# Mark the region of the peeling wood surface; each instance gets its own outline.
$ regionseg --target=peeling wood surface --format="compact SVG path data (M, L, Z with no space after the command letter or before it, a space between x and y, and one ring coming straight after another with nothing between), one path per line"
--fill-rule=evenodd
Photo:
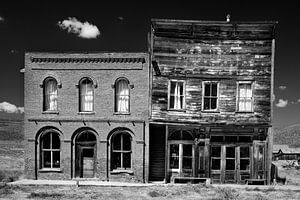
M162 22L157 23L153 22L154 31L153 36L153 60L157 62L161 75L157 76L153 76L152 89L152 120L157 121L189 122L204 123L216 122L237 123L270 123L271 107L271 93L272 37L274 25L268 24L243 24L235 26L235 31L240 36L235 38L222 33L227 29L232 31L232 25L200 26L191 28L191 24L170 24ZM184 111L172 111L168 110L168 79L186 80L186 106ZM248 113L236 113L237 80L249 80L254 82L253 92L254 102L254 112ZM210 113L201 111L202 103L202 81L212 80L219 81L219 107L218 112ZM203 35L199 34L196 37L188 37L182 36L189 31L196 31L199 29L200 33L209 31Z

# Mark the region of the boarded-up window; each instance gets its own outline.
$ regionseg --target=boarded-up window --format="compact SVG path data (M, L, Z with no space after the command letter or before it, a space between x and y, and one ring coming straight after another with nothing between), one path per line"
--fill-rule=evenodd
M111 166L111 170L118 169L130 169L131 167L131 152L132 154L131 147L131 137L128 133L124 132L123 132L113 135L112 137L111 144L112 142L112 147L111 162L112 160Z
M170 81L169 90L169 109L173 109L178 110L184 109L185 105L184 85L184 81Z
M238 85L238 104L237 102L238 107L238 111L245 112L251 112L253 111L253 107L252 102L253 102L252 89L252 83L250 82L239 82Z
M51 131L43 134L40 138L40 151L41 163L40 168L60 168L60 140L59 135L57 132Z
M57 81L53 78L46 78L44 82L44 92L43 109L45 111L56 111L57 109L57 96L58 98L57 91Z
M218 83L216 82L204 82L203 87L204 92L203 93L203 110L217 110L218 106Z
M129 89L129 82L128 80L124 78L121 78L117 80L115 86L115 112L122 113L129 113L129 104L130 100Z
M92 112L94 108L93 107L94 95L93 86L93 82L89 78L85 78L80 81L80 88L79 86L80 94L80 100L79 98L80 104L80 112Z

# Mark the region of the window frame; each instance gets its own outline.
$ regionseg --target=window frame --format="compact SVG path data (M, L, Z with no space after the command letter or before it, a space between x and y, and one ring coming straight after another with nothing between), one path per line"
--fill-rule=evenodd
M130 107L131 103L131 97L130 90L133 86L130 85L130 81L125 77L120 77L118 78L117 78L114 84L114 114L126 115L130 114L131 106ZM117 94L118 85L121 80L125 80L127 83L128 93L127 98L128 96L128 111L119 111L118 107L117 105L119 101L116 100L120 99L118 97L120 96L118 92Z
M92 78L88 77L84 77L80 79L78 86L78 90L79 104L79 114L91 114L95 113L94 103L95 99L95 94L94 87L95 89L95 84ZM85 97L85 95L83 95L81 90L81 86L85 80L89 80L91 82L92 86L92 90L93 94L92 93L93 100L91 101L92 105L92 109L91 111L87 110L83 110L82 107L83 107L82 104L83 104L82 97Z
M133 160L132 157L132 144L133 142L131 134L126 131L120 131L113 134L110 139L111 150L110 151L110 161L111 159L110 166L110 170L111 172L118 171L131 171L132 169ZM121 165L120 167L114 168L113 169L113 164L114 160L113 155L115 153L120 153L121 155L121 162L120 160ZM126 168L122 165L124 165L124 154L128 154L129 153L130 155L130 168ZM120 150L114 150L115 137L120 134L121 135L120 140L120 146L121 144ZM130 140L130 150L124 150L124 135L126 135Z
M253 92L254 88L254 81L248 80L246 81L237 81L236 100L236 112L241 113L250 113L254 112L254 90ZM240 111L239 108L239 104L240 94L239 90L240 88L240 84L249 84L251 85L250 89L251 87L251 110L249 111ZM246 98L245 96L244 98Z
M219 92L220 82L218 81L202 81L202 104L201 106L202 112L219 112L219 104L220 90ZM204 100L206 96L205 95L205 84L213 84L211 83L216 83L217 85L217 89L216 104L216 108L214 109L204 109ZM207 97L209 98L213 97L211 96Z
M168 82L168 110L179 111L184 111L186 108L186 81L184 80L170 79ZM171 86L172 82L178 82L183 83L183 95L182 93L183 97L182 108L180 109L170 108L171 102L170 104L171 100ZM175 97L174 100L175 102ZM175 96L174 94L173 96Z
M49 130L47 130L42 133L39 138L39 152L40 164L39 169L43 171L60 171L61 169L61 148L62 150L61 143L61 134L57 131L53 129ZM50 152L51 157L50 162L51 167L45 167L44 158L44 152ZM52 137L53 134L57 134L57 135L59 139L59 149L54 149L52 148L53 144ZM59 167L53 167L54 160L53 159L53 152L59 152ZM43 146L44 142L43 141L44 137L48 134L50 134L49 149L44 149Z
M43 103L42 107L43 113L57 113L58 111L58 91L59 85L57 80L53 77L50 76L45 78L42 85L41 86L43 89ZM56 86L56 108L54 109L50 109L50 101L49 101L47 106L46 102L46 96L51 96L51 92L50 94L46 94L46 88L50 81L52 81L53 80L55 82ZM49 107L49 109L46 109L46 107Z

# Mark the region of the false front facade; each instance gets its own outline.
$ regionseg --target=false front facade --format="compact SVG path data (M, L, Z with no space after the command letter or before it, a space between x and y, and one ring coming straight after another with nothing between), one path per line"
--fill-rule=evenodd
M151 108L150 131L149 180L163 180L167 182L205 178L210 178L213 183L244 183L248 181L260 179L264 184L269 182L272 151L272 106L273 84L274 50L274 22L244 23L197 21L171 20L158 20L152 20L150 39L150 60L152 64L151 91Z

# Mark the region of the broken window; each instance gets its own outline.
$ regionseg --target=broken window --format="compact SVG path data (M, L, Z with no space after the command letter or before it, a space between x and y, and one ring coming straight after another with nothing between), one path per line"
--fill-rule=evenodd
M59 135L57 132L51 131L52 132L47 132L41 135L43 136L40 137L40 141L41 147L40 145L41 153L40 152L41 159L41 168L60 168L60 140Z
M129 95L129 81L125 78L118 78L115 84L115 112L122 113L129 113L130 93Z
M248 149L251 149L247 146L241 146L240 149L240 170L250 170L250 150Z
M43 111L56 111L57 109L57 81L53 78L50 77L50 78L45 79L43 86L44 86L44 92L43 107Z
M218 83L216 82L204 82L203 86L204 84L203 90L204 88L203 97L203 110L217 110L218 106Z
M169 82L169 109L173 109L178 110L184 109L185 105L184 85L184 81L173 81L173 80Z
M226 170L234 170L236 169L235 164L235 147L233 146L227 146L226 149Z
M118 169L130 169L131 167L131 152L132 154L131 145L131 137L128 133L124 132L120 132L112 136L111 143L112 141L112 150L111 159L112 161L111 166L111 170Z
M94 94L93 87L93 83L91 79L87 78L84 78L80 81L79 88L80 97L79 102L80 106L79 111L82 112L92 112L94 108L93 109Z
M245 112L251 112L253 111L253 107L252 105L253 99L252 94L253 96L252 89L252 82L239 82L238 85L238 111Z
M221 146L212 146L211 149L211 169L214 170L221 170Z

